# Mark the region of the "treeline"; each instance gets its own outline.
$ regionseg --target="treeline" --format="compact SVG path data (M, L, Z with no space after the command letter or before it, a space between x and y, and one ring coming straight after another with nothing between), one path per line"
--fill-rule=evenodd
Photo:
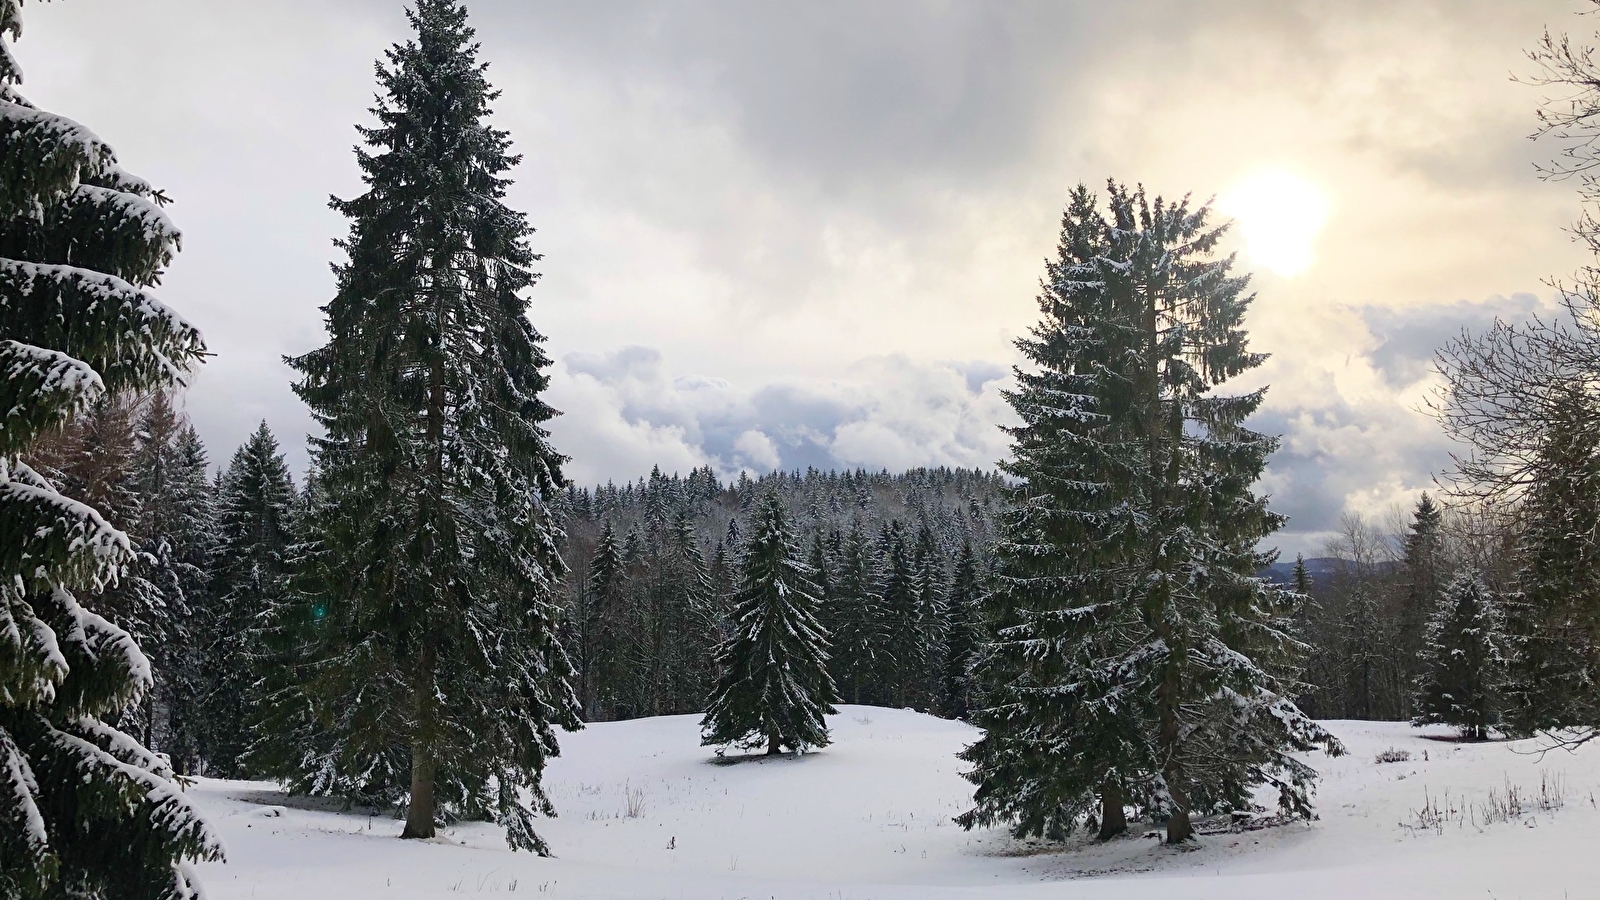
M1450 496L1440 503L1425 494L1406 519L1377 524L1358 516L1346 517L1318 576L1297 568L1295 582L1313 600L1303 608L1298 629L1308 648L1302 706L1317 717L1390 720L1450 724L1472 737L1560 732L1581 741L1600 730L1600 580L1594 575L1600 529L1600 482L1595 454L1600 429L1576 446L1562 423L1546 428L1528 415L1530 453L1526 463L1508 464L1492 476L1471 462L1454 470ZM1446 424L1459 429L1462 408L1483 398L1482 387L1463 379L1458 363L1489 352L1504 354L1503 332L1464 337L1448 347L1441 369L1447 380ZM1464 427L1456 433L1477 452L1492 448ZM1517 357L1502 356L1500 364L1531 364L1525 344ZM1494 453L1506 449L1495 436ZM1599 338L1592 347L1600 361Z
M1301 559L1291 578L1292 586L1312 599L1301 610L1296 630L1308 646L1300 705L1310 714L1323 719L1411 720L1426 714L1425 695L1441 633L1429 629L1446 604L1451 584L1461 578L1480 584L1496 598L1514 597L1518 580L1516 538L1500 522L1439 500L1425 492L1412 509L1377 522L1353 513L1342 518L1338 534L1326 544L1313 574ZM1496 619L1494 641L1501 641L1503 628Z
M212 476L206 447L166 391L108 398L40 441L31 457L32 465L76 498L91 504L128 537L132 552L111 581L79 598L88 608L125 627L149 658L152 686L139 703L123 709L115 725L138 736L145 745L168 756L178 772L232 777L246 773L242 758L251 740L249 728L264 651L260 619L286 587L288 553L297 533L298 494L276 440L265 424Z
M1430 408L1459 449L1444 479L1449 501L1442 512L1426 497L1403 523L1380 527L1352 518L1329 550L1340 562L1311 592L1317 598L1301 624L1313 651L1307 668L1308 706L1319 714L1448 723L1470 736L1547 734L1578 743L1600 735L1600 288L1600 267L1590 264L1559 289L1562 307L1556 315L1519 322L1498 321L1481 333L1464 333L1436 351L1436 369L1442 380ZM1591 49L1549 32L1529 56L1541 68L1533 83L1570 90L1570 96L1540 109L1540 133L1569 139L1544 174L1577 181L1587 209L1571 230L1593 252L1600 255L1600 218L1592 205L1600 192L1600 68Z
M635 483L569 490L562 505L567 565L565 643L575 658L580 696L587 721L702 711L716 674L712 651L728 634L727 611L736 586L754 507L768 493L779 497L820 592L818 618L830 636L829 670L845 702L904 706L956 716L965 715L970 699L968 665L975 647L979 590L988 562L992 519L1004 505L1004 480L996 473L944 468L889 472L780 472L754 479L744 475L725 486L708 467L683 477L655 472Z
M845 702L905 706L956 717L967 714L971 698L969 668L978 638L977 604L989 563L992 519L1005 508L1005 483L997 473L941 468L903 472L782 472L725 483L706 467L682 476L656 472L631 484L567 488L554 506L565 533L560 552L567 565L558 630L577 670L573 679L586 721L702 712L716 678L715 649L729 634L728 614L757 503L770 494L780 498L820 593L819 619L831 637L829 669ZM212 474L207 450L168 392L108 399L39 444L35 465L77 496L94 503L129 537L134 552L114 584L83 597L90 608L126 626L151 657L154 687L118 721L183 771L229 778L262 773L250 755L271 681L282 676L272 616L286 604L309 534L306 516L313 500L297 489L275 436L265 423Z

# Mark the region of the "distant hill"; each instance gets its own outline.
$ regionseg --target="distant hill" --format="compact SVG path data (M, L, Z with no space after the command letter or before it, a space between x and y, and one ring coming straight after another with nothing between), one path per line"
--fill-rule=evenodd
M1333 557L1319 557L1305 559L1306 566L1314 586L1326 585L1338 571L1341 565L1350 565L1348 561ZM1281 560L1259 574L1279 584L1288 584L1292 581L1293 571L1295 563L1293 559ZM1384 575L1394 572L1401 564L1393 561L1381 561L1374 564L1371 570L1377 574Z
M1305 565L1314 585L1327 583L1344 561L1334 557L1305 558ZM1286 561L1280 560L1260 574L1279 584L1289 584L1292 580L1295 561L1291 559Z

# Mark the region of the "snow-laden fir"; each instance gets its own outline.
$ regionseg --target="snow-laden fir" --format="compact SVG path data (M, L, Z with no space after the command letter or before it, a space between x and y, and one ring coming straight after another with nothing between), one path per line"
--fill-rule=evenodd
M163 562L170 544L162 533L137 545L98 508L63 493L39 462L40 440L121 392L171 388L199 363L205 349L200 333L148 293L178 248L179 234L158 206L165 198L148 184L121 171L111 148L82 125L36 108L17 91L23 76L8 46L22 31L20 0L0 0L0 518L0 897L128 897L181 900L197 895L190 861L222 857L221 845L174 781L170 764L116 725L139 726L141 705L161 683L134 638L157 637L159 651L182 646L178 635L163 627L181 607L179 593L159 590L149 575L179 571ZM114 588L132 596L142 616L116 615L117 623L81 603L73 591L104 594ZM147 459L152 482L177 473L161 459ZM155 533L166 532L176 521L160 521L153 510L143 510Z

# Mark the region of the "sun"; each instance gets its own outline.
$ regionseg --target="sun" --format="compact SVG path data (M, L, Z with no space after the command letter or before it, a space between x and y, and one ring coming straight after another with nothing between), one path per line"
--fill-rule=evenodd
M1326 194L1310 181L1290 171L1273 169L1254 172L1238 181L1218 198L1217 206L1220 211L1235 219L1244 239L1246 255L1250 261L1284 277L1293 277L1306 271L1314 261L1313 246L1329 215L1329 202Z

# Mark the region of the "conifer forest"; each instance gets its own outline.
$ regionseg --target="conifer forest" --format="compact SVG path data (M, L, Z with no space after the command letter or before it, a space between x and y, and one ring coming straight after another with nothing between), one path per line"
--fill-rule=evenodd
M576 5L394 0L314 13L384 23L306 39L309 60L353 58L368 96L343 189L292 171L325 233L326 291L273 301L305 309L293 335L226 391L207 387L233 339L210 341L195 296L247 291L278 260L265 223L255 273L217 276L219 262L184 271L188 253L211 261L217 214L186 216L186 197L123 168L118 132L61 108L48 52L106 0L0 0L0 900L444 896L486 890L567 896L1069 896L1085 878L1106 889L1095 897L1170 897L1172 872L1227 876L1223 896L1600 896L1594 879L1524 881L1512 862L1545 852L1578 861L1600 830L1600 0L1510 43L1523 121L1483 115L1528 154L1514 187L1567 217L1476 241L1545 261L1577 259L1509 298L1430 306L1293 294L1295 280L1327 268L1308 242L1366 201L1329 202L1282 172L1230 188L1231 168L1080 167L1014 179L1047 202L1018 276L953 315L943 293L884 321L837 274L839 296L822 316L828 343L989 339L1009 356L947 370L950 395L916 380L921 359L892 348L858 385L832 363L806 393L771 384L713 409L732 381L655 374L660 355L631 343L650 312L587 282L559 161L527 122L557 121L568 103L643 102L653 115L711 116L666 82L622 89L584 80L594 61L554 51L536 66L505 39L513 25L591 27ZM766 325L746 300L701 319L650 254L671 242L641 225L669 178L610 227L638 265L605 264L614 284L660 284L659 307L706 353L743 342L775 359L806 345L818 313L799 300ZM649 41L695 47L685 84L723 84L723 70L788 74L787 25L758 29L756 63L718 43L687 9L638 14ZM1006 103L917 93L956 65L943 53L902 94L888 75L838 74L900 111L864 114L853 127L872 136L928 102L998 142ZM844 158L879 139L811 138L751 113L694 132L760 143L739 129L771 128L774 157ZM1031 60L1030 18L1009 12L901 9L943 35L941 15L1006 31L1002 52ZM841 193L859 200L969 138L861 167ZM821 227L820 252L914 271L897 250L850 245L872 239L840 222ZM776 264L727 222L696 227L737 249L683 251L728 267ZM964 292L968 250L924 265L904 289ZM643 142L684 171L748 174L715 154ZM921 180L949 217L1013 227ZM578 352L579 304L617 332ZM640 67L614 10L598 41ZM190 110L152 96L134 115L175 122ZM735 207L778 217L780 193L741 195ZM149 3L141 18L230 15ZM773 87L821 135L829 117ZM619 152L591 122L574 145ZM1490 851L1463 841L1526 824ZM1011 237L982 242L985 259L1009 259ZM140 165L186 177L138 142ZM1451 226L1493 228L1479 206ZM278 392L256 417L255 381Z

